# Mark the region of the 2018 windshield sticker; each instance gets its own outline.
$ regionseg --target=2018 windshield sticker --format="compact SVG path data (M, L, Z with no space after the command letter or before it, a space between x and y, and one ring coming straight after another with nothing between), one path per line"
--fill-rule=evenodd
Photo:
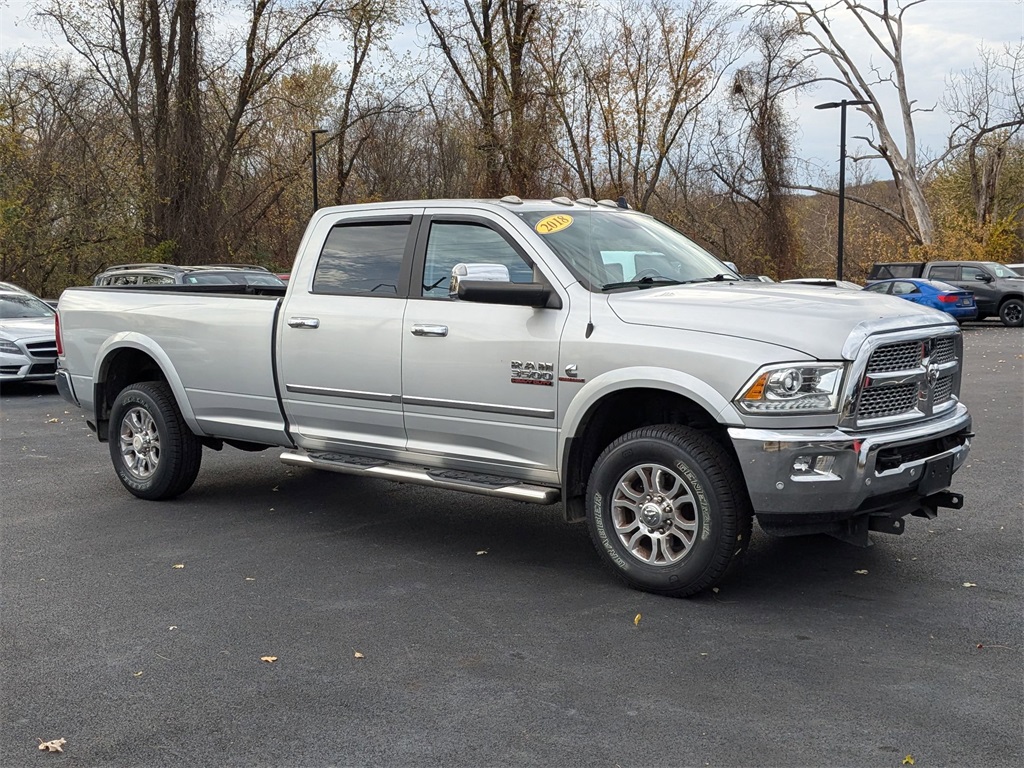
M535 226L535 231L543 235L552 234L565 229L572 225L574 220L572 216L567 214L555 214L546 217L537 222Z

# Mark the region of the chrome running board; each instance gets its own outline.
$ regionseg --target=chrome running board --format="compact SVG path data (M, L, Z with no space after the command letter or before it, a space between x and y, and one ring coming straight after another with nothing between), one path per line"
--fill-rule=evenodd
M558 488L527 484L513 478L454 470L434 469L347 454L328 452L307 452L288 450L279 455L283 463L294 466L307 467L341 473L414 484L504 498L539 504L554 504L560 499L560 492Z

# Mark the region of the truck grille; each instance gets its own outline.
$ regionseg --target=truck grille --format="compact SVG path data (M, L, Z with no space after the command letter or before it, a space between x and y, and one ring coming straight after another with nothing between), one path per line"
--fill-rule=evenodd
M959 345L956 334L897 341L878 345L871 353L866 364L852 411L857 424L909 420L926 418L954 406L959 389L960 375Z
M899 415L905 413L913 408L917 399L919 387L917 383L876 387L865 390L860 400L859 417L868 419Z

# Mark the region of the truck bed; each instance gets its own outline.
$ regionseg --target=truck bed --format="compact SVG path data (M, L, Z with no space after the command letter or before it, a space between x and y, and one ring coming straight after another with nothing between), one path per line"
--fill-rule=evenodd
M275 323L281 298L238 286L188 286L130 287L92 287L68 289L60 298L59 309L66 357L64 367L68 370L78 399L89 412L93 406L92 382L103 383L109 358L107 350L115 344L148 353L160 366L174 393L187 423L199 435L289 446L279 400L274 364ZM118 355L131 354L123 349Z

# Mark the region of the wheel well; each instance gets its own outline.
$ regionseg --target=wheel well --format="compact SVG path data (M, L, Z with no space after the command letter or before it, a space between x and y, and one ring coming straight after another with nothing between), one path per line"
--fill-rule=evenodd
M568 441L563 467L564 508L567 521L575 521L585 519L585 495L591 469L602 451L618 437L640 427L662 424L680 424L699 430L713 438L735 459L735 451L724 427L700 405L684 396L658 389L636 388L611 393L594 404L583 418L577 431Z
M165 375L155 360L147 353L136 349L124 348L114 352L105 360L96 383L94 396L97 437L102 441L107 440L108 432L109 415L114 402L120 392L129 385L147 381L166 381Z
M1020 301L1024 300L1024 296L1020 294L1011 294L1002 297L999 304L1000 309L1007 301L1016 300Z

